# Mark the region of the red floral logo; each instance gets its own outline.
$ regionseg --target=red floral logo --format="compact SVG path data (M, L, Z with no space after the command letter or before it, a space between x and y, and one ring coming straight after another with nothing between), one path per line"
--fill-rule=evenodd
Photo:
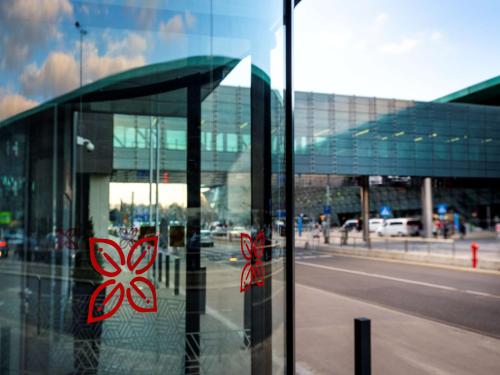
M128 228L124 227L122 227L119 232L120 242L120 246L125 249L130 248L132 247L135 241L137 234L139 233L139 229L135 227Z
M91 296L88 313L87 323L92 323L108 319L118 311L126 297L131 307L138 312L157 312L157 304L156 291L153 283L142 275L150 269L156 259L158 244L158 237L148 237L135 242L126 256L120 246L114 240L98 238L90 238L90 260L95 270L104 276L110 278L98 286ZM134 276L127 284L117 279L125 266ZM106 288L110 288L102 303L96 306L96 301L99 294L105 292ZM104 307L114 302L109 310L102 314ZM97 259L96 248L101 257L103 265ZM146 259L149 252L150 258Z
M258 286L263 286L264 284L265 273L264 266L261 259L263 255L265 242L265 236L264 231L260 231L253 240L249 234L241 233L240 237L241 245L241 252L246 261L246 263L242 270L241 275L240 292L245 292L254 284Z
M56 231L56 250L61 250L65 247L72 250L76 249L77 247L75 239L75 228L70 228L65 231L65 230L61 228Z

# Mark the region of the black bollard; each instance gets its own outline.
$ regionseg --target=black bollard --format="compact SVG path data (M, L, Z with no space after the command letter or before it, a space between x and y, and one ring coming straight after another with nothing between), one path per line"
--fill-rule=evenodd
M41 315L41 288L42 284L40 276L37 277L38 281L38 291L37 295L38 299L37 304L37 334L39 337L40 333Z
M370 319L366 318L354 318L355 332L354 336L355 340L355 375L371 375L371 323Z
M11 328L6 326L5 326L0 328L0 375L6 375L10 373L10 344Z
M177 258L175 260L175 266L174 285L174 294L177 295L179 294L180 273L180 260L181 259Z
M153 280L156 280L156 273L157 259L155 258L152 266L153 276Z
M161 282L162 280L162 265L163 257L162 253L159 253L158 260L158 281Z
M166 255L165 264L165 284L166 288L169 288L170 270L170 259L169 255Z

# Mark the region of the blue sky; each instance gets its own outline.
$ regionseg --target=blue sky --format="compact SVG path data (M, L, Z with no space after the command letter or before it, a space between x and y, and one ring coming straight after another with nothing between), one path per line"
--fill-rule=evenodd
M295 24L295 86L297 90L421 100L430 100L500 74L500 1L488 0L421 0L417 1L387 0L303 0L296 9ZM0 120L77 87L79 83L79 36L73 21L78 20L90 31L84 40L84 84L117 72L161 61L187 56L212 54L242 56L249 47L249 40L235 35L251 35L263 14L268 15L271 6L268 0L255 0L250 4L214 0L214 29L210 28L209 1L109 0L94 2L63 0L0 0ZM271 56L270 68L275 88L282 87L283 34L278 31L274 36L275 44ZM250 62L247 58L224 84L248 84ZM230 14L240 14L239 21L235 23ZM216 38L209 38L213 31Z
M416 1L396 0L361 0L351 1L329 0L303 0L296 9L295 20L295 81L297 90L421 100L431 100L470 85L500 75L500 1L488 0L461 1L455 0L422 0Z

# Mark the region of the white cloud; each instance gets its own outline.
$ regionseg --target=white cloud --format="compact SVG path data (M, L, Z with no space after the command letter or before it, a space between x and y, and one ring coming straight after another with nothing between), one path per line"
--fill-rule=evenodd
M188 28L192 28L195 24L196 22L196 18L190 11L186 11L184 15L185 19L186 25Z
M84 48L86 52L84 55L84 77L86 82L90 82L110 75L137 67L142 66L146 64L145 58L140 54L126 56L122 55L115 56L105 55L99 55L98 51L94 44L88 43Z
M33 53L36 48L39 48L52 39L58 37L59 34L57 25L59 20L63 18L69 18L73 13L73 7L69 0L2 0L0 3L0 23L2 31L0 37L0 66L12 69L21 66Z
M61 52L52 52L43 63L39 67L33 64L28 66L21 75L20 81L22 88L24 94L31 96L37 95L47 98L53 97L65 93L78 87L79 85L79 61L73 53ZM130 56L120 55L112 56L108 54L100 55L98 50L93 42L84 43L83 70L84 84L89 83L101 78L123 71L133 68L145 65L145 58L140 54ZM123 41L116 42L120 45ZM135 41L137 44L142 42Z
M174 16L165 22L161 22L159 27L159 31L163 39L168 42L171 42L177 39L184 37L188 29L193 27L196 22L196 17L190 12L188 11L183 14L178 14Z
M382 44L379 49L383 52L391 54L401 54L406 53L416 48L419 43L418 39L410 38L405 38L398 42L394 42Z
M21 76L20 81L23 92L29 96L36 95L44 95L55 96L71 90L77 87L79 74L79 67L73 55L62 52L51 52L40 68L33 64L27 66Z
M438 31L435 31L431 33L431 40L434 41L438 41L443 39L443 35L442 33Z
M138 55L142 55L147 49L147 43L146 38L134 32L130 32L123 39L119 40L109 40L107 46L107 54L111 56L122 56L133 57Z
M59 16L64 14L69 15L73 13L73 8L69 0L3 0L1 6L6 19L23 20L27 22L39 24L43 23L47 24L56 20Z
M18 94L3 93L0 90L0 120L2 120L29 109L39 104L38 103L23 96Z
M184 32L184 23L182 15L179 14L174 16L167 21L160 24L159 30L163 39L167 41L172 41L180 37Z
M387 22L389 20L389 16L387 13L383 12L378 14L375 20L374 25L375 28L378 29L382 28Z

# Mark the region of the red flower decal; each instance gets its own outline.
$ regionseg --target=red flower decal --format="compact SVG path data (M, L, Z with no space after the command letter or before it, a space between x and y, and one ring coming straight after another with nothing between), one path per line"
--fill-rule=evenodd
M69 249L73 250L77 248L75 240L75 228L70 228L65 231L62 229L58 229L56 232L56 249L58 250L62 250L65 246Z
M265 240L265 236L264 231L260 231L254 239L249 235L245 233L241 233L240 237L241 245L241 252L246 261L246 263L242 270L240 284L240 292L245 292L254 284L258 286L264 286L265 274L264 266L261 260L264 252Z
M129 228L123 227L120 230L119 234L120 240L120 245L123 249L127 249L132 247L134 244L137 236L139 232L139 229L134 227Z
M98 238L90 238L89 242L90 248L90 258L93 268L102 275L111 278L102 283L92 294L89 305L87 323L102 321L112 316L118 311L126 297L131 307L138 312L144 313L149 312L157 312L157 299L154 284L149 280L141 275L151 268L157 256L158 237L147 237L133 243L127 257L120 246L114 240ZM116 278L122 271L125 266L134 276L127 285ZM99 294L106 292L106 288L110 288L102 303L96 302ZM97 252L101 255L104 265L99 264ZM105 306L107 311L102 313Z

